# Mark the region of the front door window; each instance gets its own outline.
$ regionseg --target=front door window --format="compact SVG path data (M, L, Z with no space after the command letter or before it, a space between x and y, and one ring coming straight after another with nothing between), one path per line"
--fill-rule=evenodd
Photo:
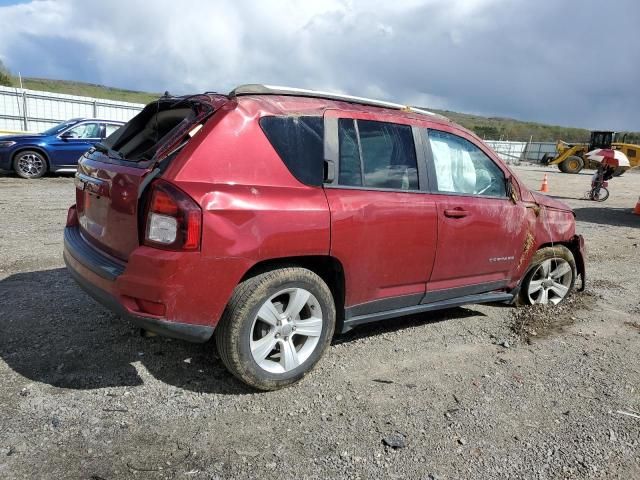
M79 139L100 139L100 123L87 122L89 123L83 123L79 125L72 128L66 132L65 131L65 136L69 136L66 138Z
M429 134L429 140L432 152L435 172L436 188L439 193L464 194L495 197L506 197L506 185L504 173L484 152L467 140L458 136L446 132L431 130Z

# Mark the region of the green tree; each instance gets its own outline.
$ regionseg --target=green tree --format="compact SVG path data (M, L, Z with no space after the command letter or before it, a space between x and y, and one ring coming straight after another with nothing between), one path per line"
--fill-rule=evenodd
M0 61L0 85L3 86L12 86L13 84L12 78L10 73L1 60Z

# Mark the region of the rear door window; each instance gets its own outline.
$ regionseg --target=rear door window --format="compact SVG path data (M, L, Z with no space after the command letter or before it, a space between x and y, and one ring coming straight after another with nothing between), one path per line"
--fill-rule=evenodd
M418 183L417 162L411 127L407 125L402 125L384 122L362 120L358 120L357 124L362 153L364 176L364 185L372 187L408 190L418 190Z
M339 152L339 184L347 186L362 186L362 165L360 160L359 145L354 120L352 119L339 119L338 130Z
M461 137L445 132L434 130L429 130L428 135L433 161L432 167L435 172L435 188L439 193L464 194L497 197L506 197L506 186L504 173L486 154L471 142Z
M121 127L121 125L115 124L111 124L107 123L105 127L105 137L109 137L109 136Z
M402 190L419 190L419 185L416 153L411 126L377 121L345 119L340 119L338 131L339 135L339 184L347 186L361 186L375 188Z
M301 182L308 185L318 186L322 185L323 177L324 143L324 125L322 117L310 116L267 116L260 119L260 125L270 143L293 175Z

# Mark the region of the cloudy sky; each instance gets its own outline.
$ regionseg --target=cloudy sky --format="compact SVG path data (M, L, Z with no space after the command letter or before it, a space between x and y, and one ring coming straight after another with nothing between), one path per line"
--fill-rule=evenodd
M77 80L141 90L181 93L206 90L226 91L241 83L269 83L332 90L436 108L573 126L640 131L640 0L547 0L328 0L324 1L264 0L154 0L51 0L20 2L0 0L0 59L13 71L22 75Z

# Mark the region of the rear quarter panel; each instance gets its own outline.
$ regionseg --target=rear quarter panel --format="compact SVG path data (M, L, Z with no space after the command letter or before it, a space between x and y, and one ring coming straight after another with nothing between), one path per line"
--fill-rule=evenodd
M202 249L199 260L203 266L200 270L204 276L215 279L224 270L224 281L215 283L216 295L224 307L236 285L250 267L263 260L306 255L328 255L330 246L330 216L326 197L322 188L306 186L298 181L288 170L263 133L258 122L259 112L250 112L239 105L217 113L171 165L163 176L176 184L198 202L203 211Z

